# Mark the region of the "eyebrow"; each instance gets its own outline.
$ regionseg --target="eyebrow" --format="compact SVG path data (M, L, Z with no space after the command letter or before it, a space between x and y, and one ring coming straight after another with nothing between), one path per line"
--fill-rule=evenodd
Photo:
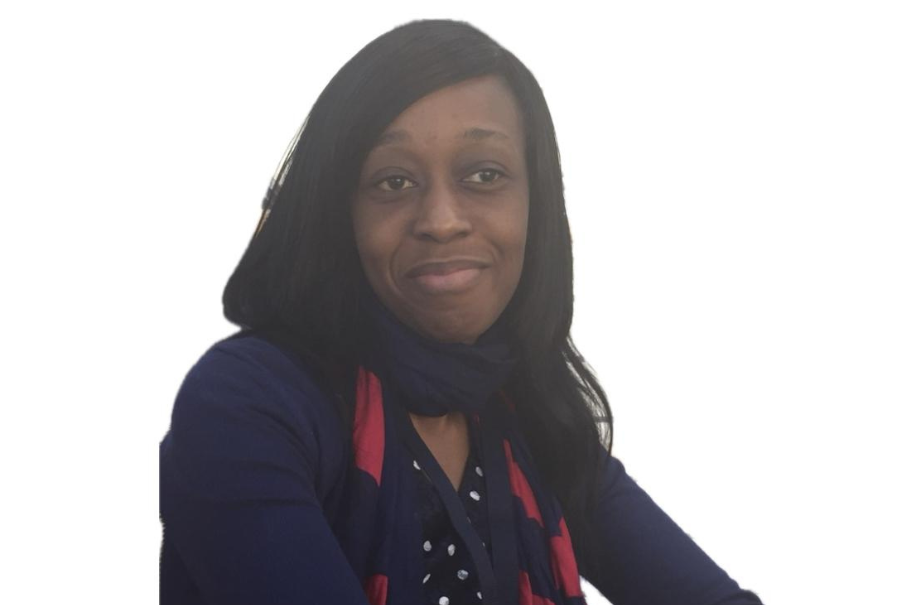
M476 141L481 141L490 138L498 138L502 140L510 140L509 136L502 132L484 128L474 127L464 131L459 138ZM411 138L408 132L403 130L394 130L383 134L378 139L374 146L376 148L381 146L410 141Z

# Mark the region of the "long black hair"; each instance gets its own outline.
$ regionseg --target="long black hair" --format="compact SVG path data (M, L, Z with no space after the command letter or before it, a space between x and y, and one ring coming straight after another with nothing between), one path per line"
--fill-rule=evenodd
M587 569L594 559L587 543L589 517L594 497L594 480L601 462L601 442L608 450L612 442L612 416L604 392L569 337L573 310L572 247L564 200L561 168L553 123L540 85L521 61L482 32L467 23L447 20L419 20L400 26L370 42L339 70L318 98L271 183L266 196L261 224L222 293L225 317L242 328L259 330L293 347L309 361L325 387L336 396L340 413L348 419L352 403L349 390L361 352L362 335L368 333L367 315L361 307L366 282L358 257L351 221L350 205L365 157L386 127L407 107L429 93L470 78L498 75L510 88L520 108L525 134L530 197L527 241L523 269L518 288L500 320L506 323L521 356L506 390L517 403L519 420L541 477L561 501L581 569Z

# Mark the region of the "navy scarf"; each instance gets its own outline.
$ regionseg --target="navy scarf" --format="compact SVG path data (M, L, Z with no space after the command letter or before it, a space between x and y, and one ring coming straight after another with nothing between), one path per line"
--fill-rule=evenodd
M494 326L473 345L441 343L422 337L404 325L377 302L371 301L370 312L376 338L365 364L358 370L353 435L354 472L343 510L334 525L339 542L364 587L371 605L422 605L423 560L416 486L409 468L412 456L419 460L438 491L454 527L476 565L484 603L495 605L576 605L584 602L570 538L558 502L540 484L525 441L515 427L517 403L509 401L501 391L515 363L501 326ZM473 419L471 426L479 431L486 479L492 558L486 552L450 482L412 426L408 413L436 416L459 410Z

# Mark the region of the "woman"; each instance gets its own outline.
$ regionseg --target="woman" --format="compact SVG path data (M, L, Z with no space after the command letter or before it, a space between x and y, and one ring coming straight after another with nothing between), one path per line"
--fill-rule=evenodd
M521 62L481 32L462 22L422 21L404 25L374 40L345 65L322 92L270 188L259 227L224 291L225 314L243 330L213 346L188 373L175 402L171 428L161 445L161 517L166 526L161 559L161 601L168 603L580 603L579 572L615 603L760 603L725 574L648 498L609 454L611 415L602 389L569 340L572 305L571 247L554 129L542 92Z

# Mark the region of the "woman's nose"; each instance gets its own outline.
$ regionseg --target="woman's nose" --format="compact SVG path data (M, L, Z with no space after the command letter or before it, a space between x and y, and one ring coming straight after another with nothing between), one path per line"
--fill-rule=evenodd
M418 206L418 213L413 227L414 233L418 238L434 240L443 243L471 233L472 226L455 188L455 185L445 184L434 184L424 192Z

